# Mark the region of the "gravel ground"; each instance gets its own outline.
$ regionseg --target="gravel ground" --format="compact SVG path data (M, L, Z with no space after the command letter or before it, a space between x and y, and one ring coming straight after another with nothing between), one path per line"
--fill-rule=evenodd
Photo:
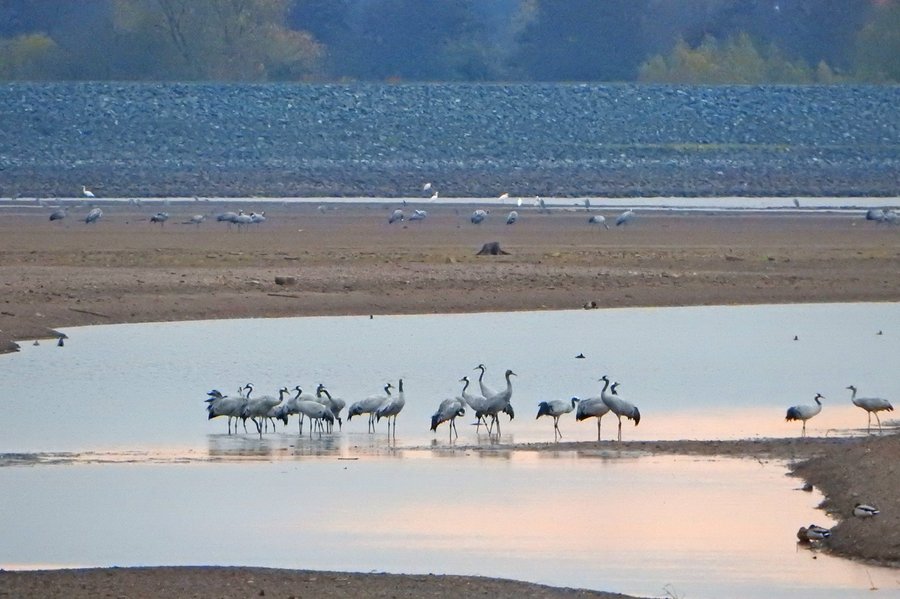
M431 181L444 197L495 197L505 190L514 196L717 196L722 195L831 196L900 196L900 88L885 86L673 86L532 84L310 85L227 85L215 84L17 83L0 87L0 194L10 197L76 196L86 183L99 197L160 196L348 196L381 197L416 196L424 181Z

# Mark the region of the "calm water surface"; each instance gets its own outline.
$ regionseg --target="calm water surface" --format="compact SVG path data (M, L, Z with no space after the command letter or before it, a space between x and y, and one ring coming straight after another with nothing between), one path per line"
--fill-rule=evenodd
M784 422L785 407L826 395L825 409L809 425L810 435L858 435L866 414L851 405L846 385L856 384L864 394L897 398L899 382L884 357L900 355L900 304L825 304L800 306L716 307L458 315L284 319L124 325L70 329L64 349L46 342L0 358L5 411L2 437L0 538L18 540L0 544L0 567L178 564L235 564L344 570L481 574L647 595L663 595L665 587L689 597L857 596L874 585L888 594L900 590L897 573L798 550L793 533L801 524L831 524L817 506L820 496L799 492L780 462L618 456L614 449L543 454L502 450L505 443L553 440L551 420L534 418L539 400L598 394L601 373L622 382L621 394L641 407L641 426L623 425L625 439L733 438L796 435L800 426ZM227 435L224 420L206 421L203 398L210 387L229 391L250 380L260 392L273 393L281 386L312 388L320 381L351 402L403 377L407 401L394 443L389 443L382 423L374 436L356 418L335 435L298 438L295 421L260 441L255 434ZM451 446L444 430L429 432L429 416L441 399L459 393L458 379L480 362L487 364L489 384L499 389L504 368L513 368L515 420L506 423L499 444L461 423L459 440ZM560 424L565 440L596 440L594 422L577 423L570 414ZM468 446L494 443L500 449L486 454L468 452ZM604 418L604 440L615 434L615 418Z

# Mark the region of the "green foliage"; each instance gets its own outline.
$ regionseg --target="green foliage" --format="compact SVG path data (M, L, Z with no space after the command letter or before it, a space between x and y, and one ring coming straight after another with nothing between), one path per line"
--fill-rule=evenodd
M816 73L831 73L826 64L814 73L802 60L792 61L786 58L775 45L760 49L748 34L741 33L721 42L707 35L697 47L691 47L683 39L679 39L669 54L653 56L640 67L639 80L643 82L689 84L747 84L780 83L802 84L816 81Z
M862 29L857 39L856 68L857 76L864 81L900 83L900 3L892 2L875 8L869 21Z
M58 48L55 42L45 34L36 33L32 34L21 35L11 39L0 39L0 79L6 80L27 79L47 79L52 78L56 75L54 67L58 58Z

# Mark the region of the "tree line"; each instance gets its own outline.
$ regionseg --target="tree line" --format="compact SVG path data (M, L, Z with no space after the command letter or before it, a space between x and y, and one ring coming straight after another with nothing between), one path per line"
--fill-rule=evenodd
M900 82L900 0L81 0L77 2L36 2L32 0L0 0L0 80L272 81L569 81L736 84L777 83Z

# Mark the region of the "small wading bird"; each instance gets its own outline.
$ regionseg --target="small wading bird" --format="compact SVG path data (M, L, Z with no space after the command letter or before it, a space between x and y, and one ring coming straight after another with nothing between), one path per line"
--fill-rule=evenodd
M813 417L821 412L822 406L821 399L825 399L825 397L817 393L814 399L816 405L799 405L790 407L787 411L785 421L792 421L801 420L803 424L801 436L805 436L806 432L806 422Z
M893 406L888 400L881 398L867 398L863 397L857 398L857 388L851 385L846 388L852 392L851 399L853 404L867 411L868 418L867 423L867 434L870 433L871 423L871 417L874 413L878 424L880 434L882 431L880 420L878 415L878 411L893 411Z
M543 401L538 404L538 411L536 419L547 414L553 418L554 426L554 439L563 437L558 426L559 418L564 414L571 412L576 406L580 400L578 397L573 397L569 400L561 400Z
M870 518L876 516L881 512L873 506L865 504L856 504L853 511L853 515L860 518Z
M415 209L413 213L409 218L410 221L420 221L424 220L427 216L427 211L419 209Z
M82 189L82 193L84 197L93 198L95 197L95 195L92 191L88 189L83 184Z

